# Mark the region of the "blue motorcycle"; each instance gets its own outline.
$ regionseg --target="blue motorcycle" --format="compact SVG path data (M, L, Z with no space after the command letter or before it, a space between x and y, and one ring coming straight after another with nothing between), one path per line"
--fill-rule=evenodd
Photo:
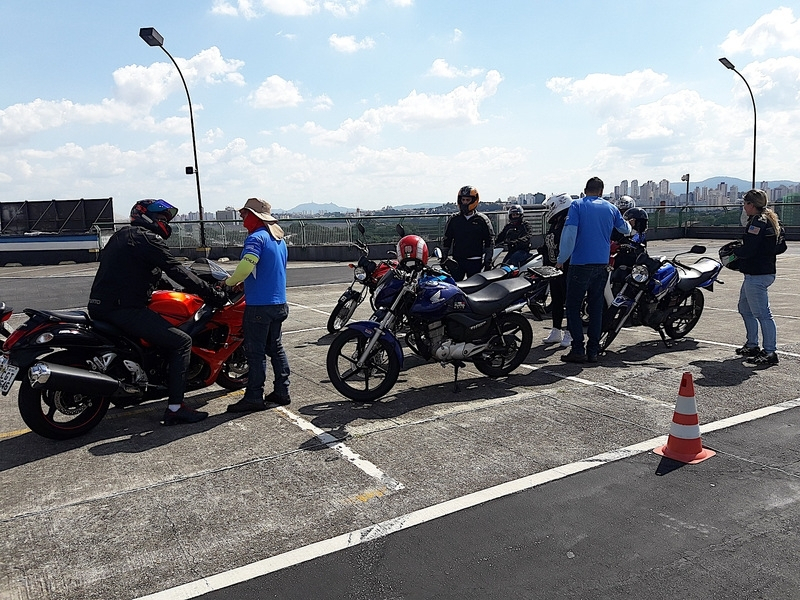
M723 264L712 258L702 257L690 266L677 261L677 257L686 254L704 254L706 246L695 245L689 251L677 254L673 259L651 257L643 249L636 259L615 297L604 313L603 329L600 339L601 351L606 349L624 326L647 326L658 331L665 345L669 345L667 338L678 339L685 337L694 327L701 317L704 305L704 295L701 290L713 291L714 282L722 284L717 278Z
M328 375L334 387L343 395L351 400L371 402L387 394L396 382L405 360L398 336L403 335L407 346L416 354L425 359L455 366L454 388L458 391L458 369L470 361L483 374L495 378L507 375L516 369L526 357L532 345L532 330L528 319L519 312L530 295L547 288L548 279L561 273L551 267L531 268L524 276L491 283L472 294L466 294L445 272L429 267L414 259L401 259L399 264L384 275L375 290L376 320L351 323L336 336L329 348L326 363Z

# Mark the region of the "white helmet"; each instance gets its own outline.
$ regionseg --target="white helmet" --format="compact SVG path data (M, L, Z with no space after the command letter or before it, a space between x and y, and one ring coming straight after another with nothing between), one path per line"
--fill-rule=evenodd
M544 203L548 210L545 220L550 221L555 216L563 211L568 209L572 201L572 197L568 194L563 193L551 196Z
M632 197L627 195L623 195L617 200L616 205L622 214L629 209L635 207L635 202Z

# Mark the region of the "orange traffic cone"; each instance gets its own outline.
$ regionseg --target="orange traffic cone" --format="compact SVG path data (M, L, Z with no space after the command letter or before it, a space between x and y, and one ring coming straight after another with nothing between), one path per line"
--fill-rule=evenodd
M677 461L689 464L696 464L715 455L714 451L702 447L692 376L690 372L684 372L668 438L667 444L652 451L655 453Z

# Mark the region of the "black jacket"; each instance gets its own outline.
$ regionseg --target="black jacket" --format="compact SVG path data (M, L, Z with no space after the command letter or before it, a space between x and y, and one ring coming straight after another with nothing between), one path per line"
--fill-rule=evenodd
M549 227L544 237L544 244L537 249L538 253L542 256L544 266L556 266L559 250L560 240L567 214L566 210L553 217L549 222Z
M487 250L491 250L494 245L494 231L490 220L485 214L475 211L473 215L468 219L460 213L456 213L450 216L446 222L442 244L443 250L457 260L461 259L483 257Z
M510 252L530 249L530 244L533 233L531 225L523 219L515 223L509 222L497 236L495 241L496 245L506 244Z
M147 306L152 293L159 282L163 270L173 281L184 287L191 293L196 293L206 300L213 300L215 296L211 287L181 265L177 258L172 255L165 241L158 235L141 227L130 225L119 230L110 239L100 253L100 264L91 288L89 304L90 308L110 309L117 308L141 308Z
M759 275L776 273L776 257L775 250L777 238L776 233L766 216L762 214L756 214L749 217L742 240L744 245L733 250L739 265L738 270L744 274Z

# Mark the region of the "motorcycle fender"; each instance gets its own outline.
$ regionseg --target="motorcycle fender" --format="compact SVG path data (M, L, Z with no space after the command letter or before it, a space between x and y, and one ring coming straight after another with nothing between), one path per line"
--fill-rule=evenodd
M358 298L361 296L360 292L355 290L349 287L342 295L339 299L339 302L344 303L351 299Z
M379 326L379 322L369 321L361 321L350 323L345 328L357 330L367 338L371 338L375 331ZM385 330L381 337L390 343L394 349L398 359L401 369L403 366L403 352L400 344L397 339L391 331Z

